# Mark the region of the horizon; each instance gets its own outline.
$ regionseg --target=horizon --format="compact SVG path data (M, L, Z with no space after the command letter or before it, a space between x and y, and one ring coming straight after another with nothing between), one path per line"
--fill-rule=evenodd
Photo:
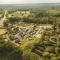
M60 4L60 3L20 3L22 4L18 4L16 5L28 4ZM8 4L9 5L13 4L13 5L17 3L10 3L12 4ZM4 4L0 4L0 5L4 5ZM5 4L5 5L6 5L6 4Z
M28 4L41 3L60 3L60 0L44 0L46 1L42 0L0 0L0 4Z

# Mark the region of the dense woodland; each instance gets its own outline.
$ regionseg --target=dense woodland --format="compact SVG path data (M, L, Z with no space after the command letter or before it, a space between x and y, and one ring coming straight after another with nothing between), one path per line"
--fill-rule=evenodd
M60 9L56 8L52 8L48 9L27 9L23 10L25 9L20 9L13 11L4 10L0 10L0 60L60 60Z

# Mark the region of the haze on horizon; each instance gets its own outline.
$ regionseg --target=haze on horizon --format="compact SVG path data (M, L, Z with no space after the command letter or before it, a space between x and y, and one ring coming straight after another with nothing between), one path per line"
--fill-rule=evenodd
M60 3L60 0L0 0L0 4L20 4L33 3Z

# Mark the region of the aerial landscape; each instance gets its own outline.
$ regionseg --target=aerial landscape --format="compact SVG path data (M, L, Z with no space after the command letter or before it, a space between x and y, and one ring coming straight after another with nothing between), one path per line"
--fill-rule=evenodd
M0 60L60 60L60 3L27 3L25 4L0 4Z

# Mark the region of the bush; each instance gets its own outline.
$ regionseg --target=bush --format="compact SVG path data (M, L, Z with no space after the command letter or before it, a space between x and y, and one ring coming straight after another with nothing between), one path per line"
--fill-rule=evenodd
M19 46L16 45L16 44L9 41L0 41L0 59L3 60L22 60L21 53L22 55L22 53Z

